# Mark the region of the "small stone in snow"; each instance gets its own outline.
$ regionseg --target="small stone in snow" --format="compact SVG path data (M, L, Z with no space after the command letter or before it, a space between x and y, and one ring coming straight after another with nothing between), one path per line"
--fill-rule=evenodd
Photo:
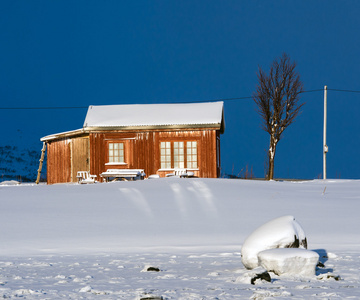
M259 280L264 280L270 282L271 282L271 278L268 272L266 271L255 275L251 280L251 284L254 285L255 285L256 280L261 279Z
M151 271L158 272L160 271L160 269L156 267L149 267L148 266L147 271Z

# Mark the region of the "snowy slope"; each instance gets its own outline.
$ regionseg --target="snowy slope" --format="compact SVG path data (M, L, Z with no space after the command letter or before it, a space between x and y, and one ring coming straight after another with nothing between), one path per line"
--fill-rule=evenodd
M6 297L25 296L29 299L58 298L96 298L98 294L107 295L107 299L141 299L150 295L165 299L260 299L273 296L285 299L342 298L359 297L360 275L360 241L358 213L360 206L360 180L338 180L298 182L272 182L220 179L186 179L168 178L163 179L88 185L62 184L49 186L41 185L0 186L0 243L0 294ZM255 229L267 221L283 215L294 215L305 231L310 249L316 249L322 255L325 267L317 272L316 277L308 279L274 277L274 281L253 286L247 282L247 271L241 263L240 252L243 241ZM147 265L161 268L161 272L141 272ZM339 282L333 278L338 275L342 277Z
M239 250L242 242L254 229L269 220L284 215L294 215L307 233L309 246L328 247L333 249L360 248L358 211L360 207L360 181L268 182L221 179L167 179L88 185L37 185L0 186L0 218L3 229L0 234L0 240L6 243L7 247L1 247L0 254L8 254L14 251L67 251L72 252L85 251L122 251L132 247L212 246L231 246Z

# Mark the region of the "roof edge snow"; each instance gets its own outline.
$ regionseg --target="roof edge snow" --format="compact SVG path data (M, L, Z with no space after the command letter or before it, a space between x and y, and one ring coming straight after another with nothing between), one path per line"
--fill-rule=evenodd
M80 129L69 131L58 133L46 136L41 138L40 141L44 142L52 140L75 136L79 135L88 134L89 132L83 128Z

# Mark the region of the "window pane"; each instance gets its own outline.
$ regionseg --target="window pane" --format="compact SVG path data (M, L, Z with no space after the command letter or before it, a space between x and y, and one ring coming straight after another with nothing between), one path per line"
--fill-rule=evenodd
M124 143L109 143L108 146L108 150L109 162L119 163L120 162L124 162Z
M184 161L184 152L183 150L184 146L184 142L174 142L174 168L183 168L184 166L184 164L182 163L180 163Z
M195 141L191 141L193 142L187 142L187 150L186 148L187 156L187 167L190 168L197 168L197 142Z
M160 167L163 169L171 168L171 143L169 142L160 142L160 163L161 161Z

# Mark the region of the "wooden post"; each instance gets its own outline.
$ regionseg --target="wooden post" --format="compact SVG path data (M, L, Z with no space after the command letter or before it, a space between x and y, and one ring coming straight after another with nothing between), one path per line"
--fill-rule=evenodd
M40 163L39 162L39 166L36 182L36 184L39 184L41 172L43 164L46 148L46 142L43 142L43 146L41 151L42 153L41 152L41 157L39 161Z

